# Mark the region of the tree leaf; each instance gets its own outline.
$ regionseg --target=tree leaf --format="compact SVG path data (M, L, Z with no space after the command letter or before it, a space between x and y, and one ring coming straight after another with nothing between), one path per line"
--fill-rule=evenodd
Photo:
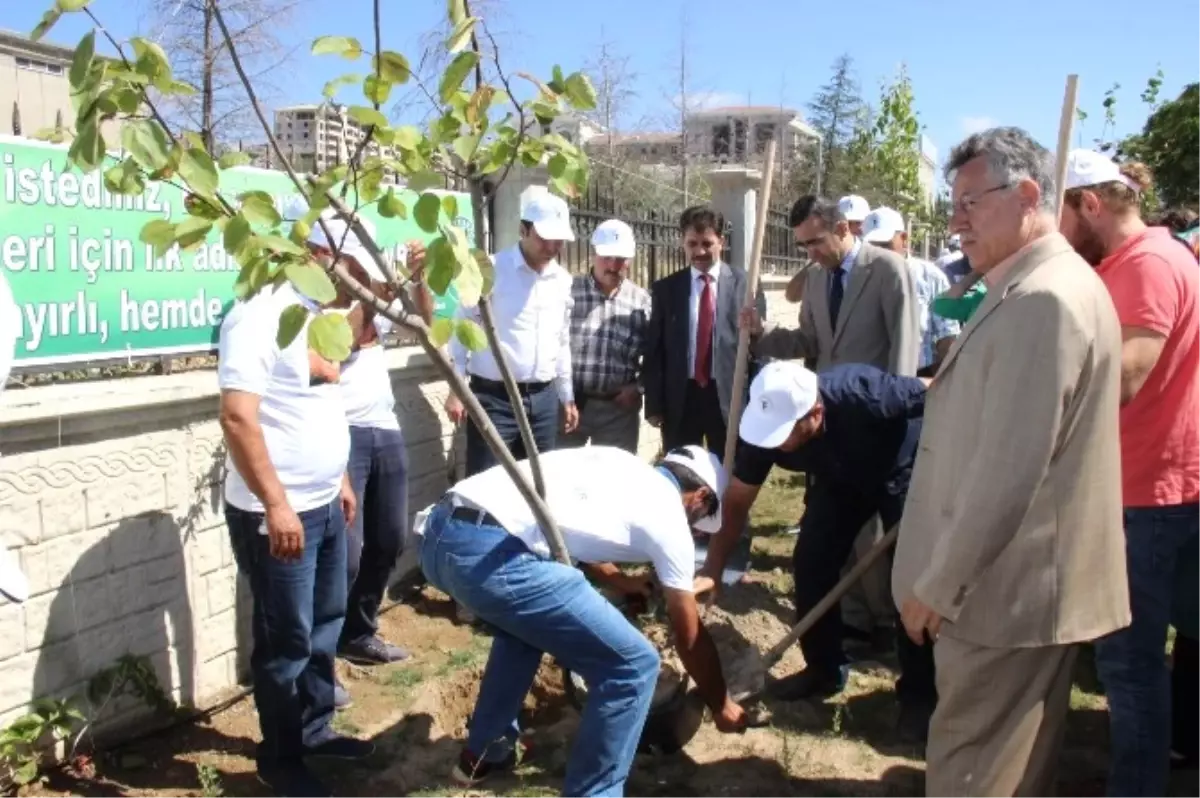
M595 109L597 104L597 96L596 91L587 75L582 72L576 72L567 77L565 82L566 96L571 105L577 110L585 111Z
M300 256L309 254L307 250L290 240L273 233L257 237L263 246L273 252Z
M139 236L139 240L144 243L149 244L153 247L154 257L162 257L171 247L175 241L175 226L166 220L156 219L148 222L142 227Z
M106 153L105 142L94 117L78 128L76 137L68 151L68 159L86 172L94 171L102 163Z
M451 25L456 25L462 21L466 16L465 4L464 0L447 0L447 7L448 17Z
M459 137L453 141L452 147L456 155L463 160L464 163L470 164L471 163L478 148L481 137L478 133Z
M459 319L456 325L455 334L460 343L470 351L474 352L483 351L488 347L487 337L484 331L477 323L470 319Z
M156 172L169 165L169 152L171 145L160 125L153 120L141 119L126 122L122 128L121 137L123 147L133 156L137 163L149 172Z
M436 195L429 193L424 193L418 200L413 210L413 218L421 229L428 233L437 232L441 208L440 198Z
M441 203L442 209L448 219L452 221L458 217L459 208L457 198L452 195L446 195L441 198Z
M438 237L428 243L426 250L426 282L431 291L440 296L444 295L457 275L459 264L451 247L444 237Z
M290 304L280 314L276 338L276 344L282 351L290 346L304 326L308 319L308 311L302 304Z
M251 191L243 194L238 197L241 202L241 212L249 222L273 228L281 222L281 218L271 196L261 191Z
M373 108L365 106L351 106L347 112L350 117L363 125L372 125L382 127L388 126L388 120L381 112L377 111Z
M385 51L372 59L372 69L383 79L395 84L404 84L411 78L411 70L409 61L403 54L393 51Z
M364 96L373 103L381 104L385 103L390 95L392 88L392 83L384 79L377 78L373 75L369 75L364 79L363 86Z
M202 217L190 216L175 226L175 240L183 250L188 250L202 243L207 237L213 226L213 221Z
M23 764L15 770L12 777L15 784L21 786L25 786L30 784L36 780L38 775L38 763L37 759L31 759Z
M458 53L464 50L469 43L475 27L479 20L477 17L467 17L456 23L447 41L447 48L450 53Z
M172 79L157 81L155 87L162 93L166 95L187 96L195 95L199 92L196 87L188 83Z
M464 248L452 247L461 269L454 281L461 307L472 308L478 304L482 294L484 280L479 265L478 261L470 251Z
M455 325L455 320L448 318L437 318L431 323L429 335L431 341L436 347L441 347L448 343L454 333Z
M120 195L139 195L145 191L145 181L141 171L134 160L130 157L104 172L104 182L106 189L112 193Z
M223 235L223 245L227 253L236 256L251 238L252 232L250 223L243 214L239 213L231 218L225 227Z
M164 50L156 43L147 39L136 37L130 40L136 55L135 71L146 77L152 82L156 83L163 80L169 80L171 76L171 70L167 56Z
M317 303L324 304L332 301L337 297L337 292L329 276L324 269L314 261L288 261L284 267L284 274L298 292Z
M316 55L334 54L350 60L358 59L362 54L362 47L357 38L331 35L318 37L313 43L311 49L311 54Z
M569 164L568 158L561 153L555 153L549 160L547 166L548 172L552 178L563 178L568 168Z
M69 83L72 88L77 90L88 77L94 57L95 41L95 31L93 28L81 39L74 52L69 71Z
M439 84L439 96L442 102L449 102L450 98L459 90L467 77L477 64L479 59L478 54L472 51L458 53L446 68Z
M409 125L404 125L394 129L393 145L405 150L415 150L419 145L422 139L421 133L415 126Z
M321 313L308 325L308 342L310 347L323 357L338 364L347 359L351 353L352 332L346 317L336 313Z
M247 153L239 151L229 151L220 156L218 160L218 165L222 170L232 168L250 163L252 160L251 156Z
M491 258L484 250L478 249L473 249L471 253L476 262L482 278L482 283L481 292L482 296L490 296L495 283L495 271L494 264Z
M400 199L390 187L387 192L378 202L377 210L381 217L386 218L397 218L408 219L408 210L406 205Z
M443 175L430 171L423 171L407 176L405 187L414 192L422 192L432 188L444 188L446 184L446 179Z
M214 196L220 183L216 167L206 151L192 148L184 152L179 165L179 172L191 189L202 196Z
M61 17L63 13L57 6L46 11L39 22L30 34L30 38L34 41L40 41L43 37L57 22Z
M341 86L352 83L358 83L363 79L361 74L352 73L339 76L329 81L324 84L323 93L324 97L331 100L337 93Z
M72 12L79 11L85 8L91 0L56 0L56 6L60 11L67 12Z

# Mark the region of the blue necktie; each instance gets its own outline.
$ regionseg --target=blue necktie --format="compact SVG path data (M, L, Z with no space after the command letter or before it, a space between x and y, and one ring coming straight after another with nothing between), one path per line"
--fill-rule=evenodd
M843 277L845 273L844 269L840 265L832 271L832 283L830 287L829 298L829 309L832 329L836 330L837 326L838 318L844 294Z

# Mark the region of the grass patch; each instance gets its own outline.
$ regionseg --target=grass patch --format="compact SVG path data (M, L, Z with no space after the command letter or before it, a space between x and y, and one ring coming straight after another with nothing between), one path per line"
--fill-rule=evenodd
M394 668L387 673L384 682L388 687L405 692L419 684L425 679L425 675L420 668L408 666Z
M336 713L331 723L332 729L339 734L353 737L361 735L362 730L344 711Z

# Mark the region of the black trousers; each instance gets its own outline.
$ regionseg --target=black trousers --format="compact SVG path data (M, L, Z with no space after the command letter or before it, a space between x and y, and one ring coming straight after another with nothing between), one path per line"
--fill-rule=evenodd
M664 451L687 445L700 445L723 458L727 431L727 425L721 408L715 380L711 380L703 388L694 380L688 379L684 406L681 418L664 424Z
M900 521L906 494L865 493L851 486L842 486L809 474L806 490L806 505L793 555L796 609L799 620L835 586L852 551L856 537L866 522L878 512L887 530ZM897 616L896 643L901 672L897 687L898 698L903 702L932 705L936 700L932 644L917 646L907 636ZM847 661L842 646L842 621L836 604L799 640L808 667L834 674Z

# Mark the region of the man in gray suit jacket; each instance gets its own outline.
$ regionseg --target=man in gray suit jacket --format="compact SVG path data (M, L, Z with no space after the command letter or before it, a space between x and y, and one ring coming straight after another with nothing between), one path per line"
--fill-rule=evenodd
M817 371L845 363L865 363L905 377L916 374L920 347L919 310L912 278L902 256L856 239L834 201L810 195L797 200L789 214L798 247L808 250L809 257L823 268L809 270L798 330L779 328L763 331L761 318L750 317L751 331L759 334L753 350L757 356L781 359L804 358L808 366Z
M722 215L709 207L697 206L683 212L680 225L684 249L690 266L655 282L651 288L651 313L643 362L646 419L661 430L665 451L689 444L703 445L723 458L739 335L738 318L745 295L747 275L743 269L722 261L725 222ZM765 296L760 289L756 297L757 313L765 314Z

